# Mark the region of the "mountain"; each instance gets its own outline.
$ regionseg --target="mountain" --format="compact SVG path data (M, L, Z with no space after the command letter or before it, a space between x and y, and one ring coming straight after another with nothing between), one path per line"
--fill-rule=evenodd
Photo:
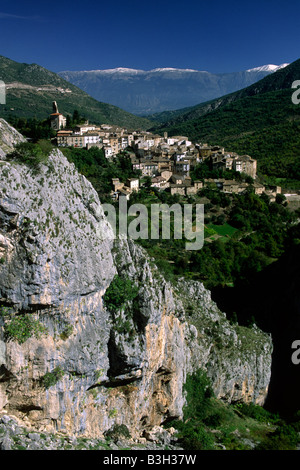
M125 127L146 129L149 125L147 120L137 117L117 107L110 104L100 102L93 98L83 91L66 81L58 75L36 64L28 64L15 62L0 55L0 80L4 81L6 85L6 105L0 105L0 116L6 118L12 115L20 117L35 117L39 119L46 119L52 111L52 102L57 101L60 112L66 115L72 115L74 110L77 109L81 115L94 122L99 124L103 123L119 125Z
M88 93L96 99L110 103L137 115L147 115L168 110L173 110L198 104L235 91L250 85L271 73L287 65L283 64L279 66L269 65L240 72L217 74L190 69L160 68L148 71L125 68L120 68L104 70L80 71L64 71L58 73L61 77Z
M170 135L188 135L190 139L224 146L226 149L250 155L259 161L259 168L261 172L271 175L285 178L300 179L299 157L300 153L300 106L293 104L292 99L293 92L292 83L300 78L300 59L277 71L250 86L236 92L188 109L178 110L173 113L165 113L160 117L165 120L161 125L153 127L153 131L161 133L167 131Z
M275 72L289 65L288 63L284 63L279 66L273 64L269 64L264 66L256 67L257 68L248 69L247 72Z

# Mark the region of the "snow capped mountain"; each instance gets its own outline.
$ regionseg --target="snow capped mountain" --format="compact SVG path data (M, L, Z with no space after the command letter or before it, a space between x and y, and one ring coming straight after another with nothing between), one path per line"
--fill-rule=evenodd
M120 74L129 75L146 74L175 72L182 73L210 73L203 70L202 71L193 69L184 69L168 67L164 68L156 68L148 71L140 69L135 69L123 67L119 67L111 69L106 69L86 70L81 73L86 73L103 74L107 75L112 74ZM262 66L246 70L246 72L263 72L272 73L285 67L289 65L288 62L280 65L269 64ZM63 73L67 73L65 70L62 74Z
M284 68L290 64L287 63L283 63L285 64L277 65L270 64L250 69L247 70L247 72L268 72L272 73Z
M198 72L199 74L199 71L192 69L187 69L169 68L157 68L149 71L154 73L157 72Z
M126 68L120 67L116 67L118 68L110 69L102 69L86 71L82 71L83 73L106 74L127 74L129 75L157 73L164 72L182 72L209 73L205 71L200 71L192 69L188 69L168 68L158 68L147 71L138 69ZM64 72L60 72L63 73L67 73L66 71Z
M192 69L182 69L169 67L152 69L148 71L144 70L121 67L110 69L86 71L69 71L59 72L60 76L83 90L93 97L102 102L109 103L137 115L145 115L170 110L174 110L192 106L217 98L244 88L260 80L269 74L275 72L289 64L274 65L270 64L239 72L214 74L206 71L200 71Z
M85 73L94 73L113 74L117 73L124 74L133 74L146 73L142 70L128 68L118 67L119 68L109 69L100 70L82 71Z

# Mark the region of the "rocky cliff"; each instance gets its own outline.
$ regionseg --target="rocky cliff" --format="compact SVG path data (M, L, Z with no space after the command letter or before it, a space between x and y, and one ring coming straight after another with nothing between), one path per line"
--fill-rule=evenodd
M0 158L5 158L6 153L7 153L13 150L15 144L26 141L25 140L25 138L19 133L3 119L0 119Z
M272 344L270 337L255 327L251 329L230 324L201 283L180 279L174 286L164 280L154 263L137 244L129 240L113 240L112 235L99 239L99 230L107 235L111 233L97 194L91 185L56 149L37 171L15 161L3 159L0 164L0 414L12 415L25 425L37 431L62 431L75 436L100 437L116 424L125 424L135 437L175 417L181 417L185 399L183 388L187 375L200 368L207 370L217 396L228 401L243 401L264 404L270 379ZM123 280L127 289L121 303L106 302L107 293L118 280ZM5 140L23 139L7 127ZM0 143L4 155L7 149Z

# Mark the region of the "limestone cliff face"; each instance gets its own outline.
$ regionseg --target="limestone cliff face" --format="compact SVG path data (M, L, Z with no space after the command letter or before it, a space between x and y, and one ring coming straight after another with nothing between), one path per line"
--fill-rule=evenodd
M7 153L11 151L14 147L15 144L22 142L24 142L26 139L11 126L3 119L0 118L0 158L4 159L6 154Z
M187 375L200 367L206 370L212 381L217 396L228 401L240 400L264 403L270 379L272 340L256 328L250 330L231 325L212 301L209 293L201 283L181 280L174 286L165 281L152 261L138 245L129 240L98 239L98 232L112 234L94 189L58 151L54 151L46 164L36 174L24 165L5 161L0 162L0 336L0 411L13 415L37 430L52 431L59 430L75 435L100 436L115 424L125 424L134 436L173 417L181 417L185 399L183 387ZM139 294L118 311L107 307L102 298L116 275L130 279Z

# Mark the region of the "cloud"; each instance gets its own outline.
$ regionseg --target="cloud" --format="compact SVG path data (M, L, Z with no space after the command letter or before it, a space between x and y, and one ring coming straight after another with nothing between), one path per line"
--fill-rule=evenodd
M13 19L30 20L37 20L40 18L37 16L24 16L12 14L1 12L0 13L0 19Z

